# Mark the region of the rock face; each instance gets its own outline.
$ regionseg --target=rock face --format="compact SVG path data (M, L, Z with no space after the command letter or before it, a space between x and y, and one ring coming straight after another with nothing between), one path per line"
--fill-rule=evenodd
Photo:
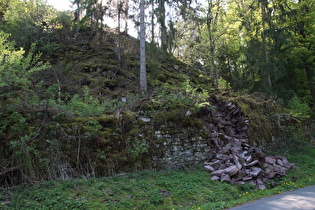
M236 104L224 102L216 99L216 97L212 97L210 101L211 104L215 104L216 108L208 111L204 120L205 125L210 137L210 141L213 143L214 157L209 161L204 163L204 168L211 172L212 180L218 180L230 183L245 184L245 182L249 182L257 186L262 189L266 189L264 182L277 176L284 176L286 175L285 171L294 167L294 164L290 163L285 157L277 155L278 156L268 156L264 154L260 148L249 145L248 134L247 130L249 125L249 120L245 118L240 109Z

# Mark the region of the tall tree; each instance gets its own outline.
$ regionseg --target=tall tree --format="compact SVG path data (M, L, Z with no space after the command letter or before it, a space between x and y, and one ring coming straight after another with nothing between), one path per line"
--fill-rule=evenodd
M167 50L167 34L166 17L166 12L165 3L168 1L164 0L158 0L158 22L160 25L160 35L161 47L164 52L168 51Z
M129 13L129 0L124 0L124 8L123 6L124 10L123 8L124 15L124 19L125 23L124 32L126 34L128 34L128 29Z
M268 11L268 1L266 0L260 0L261 10L261 20L262 30L261 34L262 40L262 55L263 53L262 59L263 57L263 63L268 64L269 62L268 54L268 50L266 34L266 23L268 19L269 19L267 9ZM265 75L266 79L266 87L267 85L270 89L272 87L272 83L270 73L268 68L267 66L269 65L265 65L267 68L264 70L263 71Z
M299 0L298 2L292 5L290 16L289 16L291 20L290 25L292 27L295 37L296 42L291 55L291 59L295 60L295 64L296 68L305 71L307 81L311 98L313 105L315 105L315 51L315 2L311 0Z
M84 4L83 0L73 0L72 3L72 4L76 6L76 9L74 13L75 18L75 22L78 23L80 22L83 17L83 12L84 6L83 6Z
M208 40L208 45L210 54L208 59L209 59L208 63L209 61L210 72L213 76L215 81L215 86L218 87L219 73L218 74L216 52L218 46L218 42L220 38L224 33L224 26L223 29L221 24L224 13L223 5L224 7L224 1L222 0L207 0L207 4L206 21L206 25Z
M147 91L147 87L146 68L146 58L145 39L146 39L145 34L145 0L140 0L140 89L142 92L146 92Z
M155 0L150 0L151 5L151 9L150 14L151 20L150 25L151 23L151 44L154 44L155 42L155 15L156 17L155 8Z

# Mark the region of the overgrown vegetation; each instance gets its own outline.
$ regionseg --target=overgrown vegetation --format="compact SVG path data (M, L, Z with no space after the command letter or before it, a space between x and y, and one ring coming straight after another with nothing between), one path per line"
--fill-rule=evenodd
M286 177L276 179L267 183L267 190L260 190L250 184L242 185L232 185L225 183L210 180L210 174L204 170L201 166L188 167L183 170L172 170L156 172L144 171L136 173L123 173L112 177L108 177L84 179L76 179L65 181L52 181L36 184L32 186L20 186L9 189L2 189L0 193L1 209L48 209L52 208L65 209L131 209L135 208L156 209L224 209L256 199L267 196L301 188L310 185L315 184L315 147L310 145L314 140L314 136L309 137L301 144L300 140L304 136L298 135L289 140L290 146L284 146L282 151L273 151L279 154L284 154L288 157L289 161L295 163L296 168L289 171ZM296 149L296 144L301 146Z
M264 5L260 2L249 1L241 5L228 1L229 7L224 7L218 0L215 7L211 0L207 6L195 8L198 12L189 12L198 16L189 16L187 12L194 8L185 1L176 1L183 9L182 13L188 24L170 22L172 26L169 31L163 22L164 0L159 4L160 14L152 14L152 24L157 17L162 28L161 45L156 44L152 33L152 41L147 47L148 92L144 93L139 92L139 41L119 30L115 31L105 25L103 17L112 13L112 4L107 8L95 1L77 1L76 13L57 11L43 1L0 0L0 187L8 187L0 191L1 208L16 209L83 209L98 208L119 209L142 208L148 209L225 208L259 197L297 188L314 183L314 135L311 124L314 111L311 106L314 102L313 28L314 4L307 0L297 3L289 2L283 7L276 0L274 4ZM251 123L249 130L251 140L257 144L274 148L297 164L297 169L290 171L288 177L270 183L268 190L260 191L250 185L236 186L210 181L210 176L200 167L158 172L134 172L152 168L153 156L165 150L164 142L156 137L155 130L171 123L175 129L184 128L194 130L191 135L195 135L204 126L199 117L201 110L213 108L209 101L210 94L219 95L227 101L231 101L239 106ZM225 13L227 18L211 21L212 15L222 18ZM270 15L262 18L260 12L265 10ZM119 15L126 5L117 6ZM166 52L175 52L181 61ZM286 137L274 142L274 136ZM125 10L125 17L135 17ZM191 25L199 31L193 31L186 25ZM234 17L239 17L241 21L234 21ZM232 91L246 94L235 95ZM257 90L264 93L251 94ZM180 34L182 28L187 30ZM169 34L169 40L164 39Z

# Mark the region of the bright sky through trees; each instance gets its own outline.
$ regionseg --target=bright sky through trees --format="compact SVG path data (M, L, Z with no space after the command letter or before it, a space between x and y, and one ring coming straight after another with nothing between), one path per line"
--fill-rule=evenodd
M56 9L61 10L72 10L71 5L73 4L69 1L71 0L47 0L47 2L55 7Z

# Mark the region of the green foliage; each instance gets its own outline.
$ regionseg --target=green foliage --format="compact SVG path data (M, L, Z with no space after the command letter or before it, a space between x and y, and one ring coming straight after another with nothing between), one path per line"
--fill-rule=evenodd
M167 82L159 92L158 90L158 95L154 98L151 99L149 105L150 109L159 110L183 110L187 111L189 110L194 111L198 111L200 108L211 104L207 103L209 95L208 91L201 88L196 87L192 86L190 81L187 76L183 76L185 81L178 87L172 87Z
M299 116L309 116L311 111L309 106L305 103L304 103L296 96L292 98L291 98L288 103L288 109L289 107L292 111L294 115Z
M37 51L40 47L42 51L43 50L51 47L53 51L54 47L54 44L51 45L50 38L51 40L51 33L50 29L52 19L56 16L55 12L52 7L48 5L45 1L41 0L32 0L28 1L22 0L24 1L11 1L8 8L4 14L4 18L5 22L1 25L0 29L11 35L10 39L15 41L17 46L29 49L33 43L37 43Z
M0 66L0 73L1 75L0 80L1 94L8 94L15 90L20 89L26 90L31 84L31 77L34 72L40 71L48 68L48 64L39 61L40 54L35 55L34 52L35 45L31 45L33 46L27 54L23 49L17 50L14 49L12 44L6 40L9 36L0 32L0 57L1 61Z
M135 161L139 156L148 152L149 148L149 146L145 139L140 138L136 138L132 139L132 140L128 138L126 141L126 150L128 155L128 159L132 161Z
M222 90L230 90L231 88L230 84L225 80L221 77L220 77L218 81L218 88Z
M81 98L78 94L74 95L72 99L68 102L64 108L78 116L82 117L86 116L90 116L103 113L106 109L107 104L100 104L100 101L96 98L90 95L90 93L89 89L86 85L84 88L84 96L82 97Z
M88 121L84 123L84 126L86 126L86 132L84 133L84 137L87 138L93 137L93 136L97 135L100 130L102 129L102 124L101 126L99 122L94 120L95 121Z
M35 139L38 135L35 125L31 123L32 119L36 117L29 113L25 113L25 110L33 110L40 105L38 96L34 91L34 89L37 85L33 78L34 74L40 71L47 69L49 65L39 61L41 55L34 53L35 46L33 45L26 54L23 49L17 50L14 48L12 43L7 41L8 36L0 31L0 89L1 87L0 96L1 103L0 126L1 145L3 145L5 152L0 154L7 158L4 160L10 162L11 166L18 167L23 175L32 179L37 177L40 169L36 169L35 165L38 164L41 158Z
M11 112L13 113L1 113L1 118L5 118L7 120L1 121L1 125L0 130L2 134L5 134L10 137L15 135L19 135L26 131L29 125L27 122L27 118L23 117L20 113L16 112Z

